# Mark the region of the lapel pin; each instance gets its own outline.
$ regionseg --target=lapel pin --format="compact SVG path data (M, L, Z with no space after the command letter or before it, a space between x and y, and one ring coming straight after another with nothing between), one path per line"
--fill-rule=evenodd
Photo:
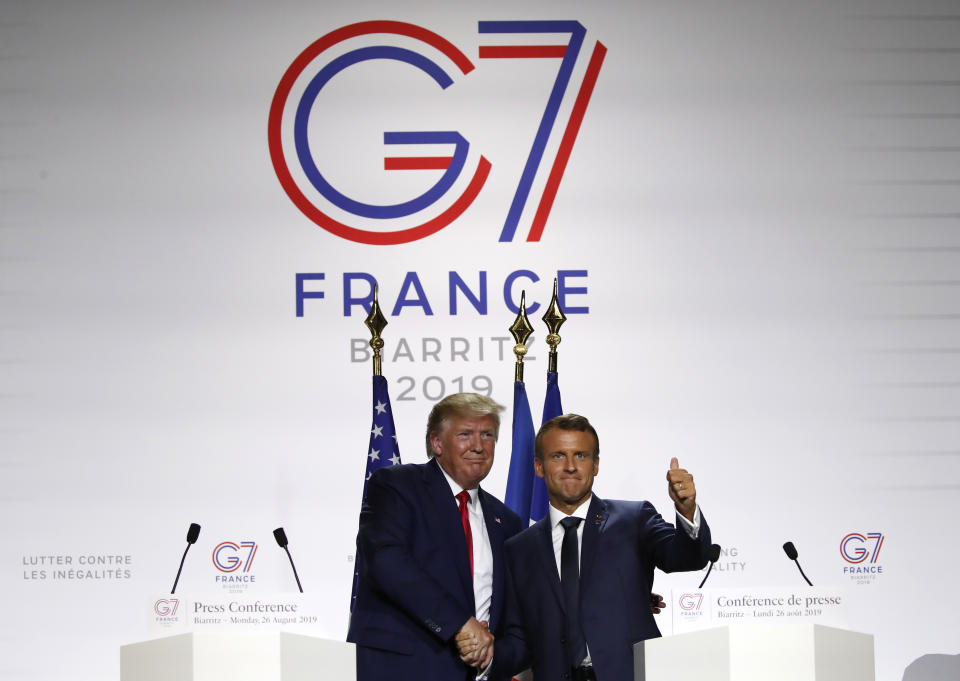
M499 524L502 524L501 519L500 517L495 517L495 522Z

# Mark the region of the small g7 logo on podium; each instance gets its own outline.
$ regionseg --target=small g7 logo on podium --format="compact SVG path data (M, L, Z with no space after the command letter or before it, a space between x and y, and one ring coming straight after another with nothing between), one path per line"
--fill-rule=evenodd
M179 606L180 600L174 598L172 599L159 599L154 603L154 610L155 614L160 617L175 617Z
M699 610L702 604L703 597L702 593L691 594L687 593L680 596L679 601L680 608L685 611Z
M843 558L848 563L857 564L865 562L876 563L884 540L884 535L880 533L869 533L865 536L859 533L849 533L841 540L840 551ZM868 547L868 542L872 542L872 548Z
M250 571L257 548L256 542L248 541L237 543L225 540L215 547L212 554L212 559L215 566L220 572L229 573L235 572L242 567L241 571L245 573ZM242 550L246 550L245 558L240 556Z

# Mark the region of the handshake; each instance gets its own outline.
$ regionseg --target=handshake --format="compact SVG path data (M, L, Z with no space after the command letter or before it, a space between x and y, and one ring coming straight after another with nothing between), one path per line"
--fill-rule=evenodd
M460 658L467 665L483 670L492 662L494 651L494 636L489 630L487 622L481 622L472 616L461 628L455 638ZM659 614L666 605L661 595L652 592L650 599L650 605L651 611L654 615Z
M467 665L483 670L492 662L494 648L494 636L489 630L487 622L481 622L472 616L461 628L455 638L456 643L461 660Z

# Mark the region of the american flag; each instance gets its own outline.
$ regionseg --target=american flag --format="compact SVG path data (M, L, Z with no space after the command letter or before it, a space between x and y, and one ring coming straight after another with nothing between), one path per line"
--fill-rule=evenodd
M401 461L386 379L379 375L373 375L373 399L372 422L366 458L366 468L361 503L366 499L367 483L374 471L385 466L399 465ZM354 564L355 568L353 590L351 600L351 613L355 602L360 568L360 556L358 551Z
M362 499L366 499L366 492L367 482L375 470L385 466L397 465L401 463L393 416L389 397L387 380L382 376L373 376L373 410L372 423L367 454L367 459Z

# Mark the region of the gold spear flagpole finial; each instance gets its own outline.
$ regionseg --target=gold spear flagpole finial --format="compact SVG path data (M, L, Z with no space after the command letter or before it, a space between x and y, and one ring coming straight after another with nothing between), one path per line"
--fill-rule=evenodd
M525 291L522 291L520 308L516 318L509 330L514 338L516 344L513 350L516 357L515 372L515 381L523 381L523 359L528 351L526 344L527 340L533 332L533 328L530 323L526 313L525 296Z
M542 319L546 324L548 328L548 334L545 340L550 348L548 360L548 372L557 372L557 347L561 341L559 334L560 328L567 318L559 304L558 299L558 279L554 278L553 293L551 301Z
M369 343L373 351L373 376L382 376L381 350L384 346L384 342L381 337L382 332L388 323L382 313L378 303L378 285L374 283L373 301L369 313L364 321L364 323L371 332L372 337Z

